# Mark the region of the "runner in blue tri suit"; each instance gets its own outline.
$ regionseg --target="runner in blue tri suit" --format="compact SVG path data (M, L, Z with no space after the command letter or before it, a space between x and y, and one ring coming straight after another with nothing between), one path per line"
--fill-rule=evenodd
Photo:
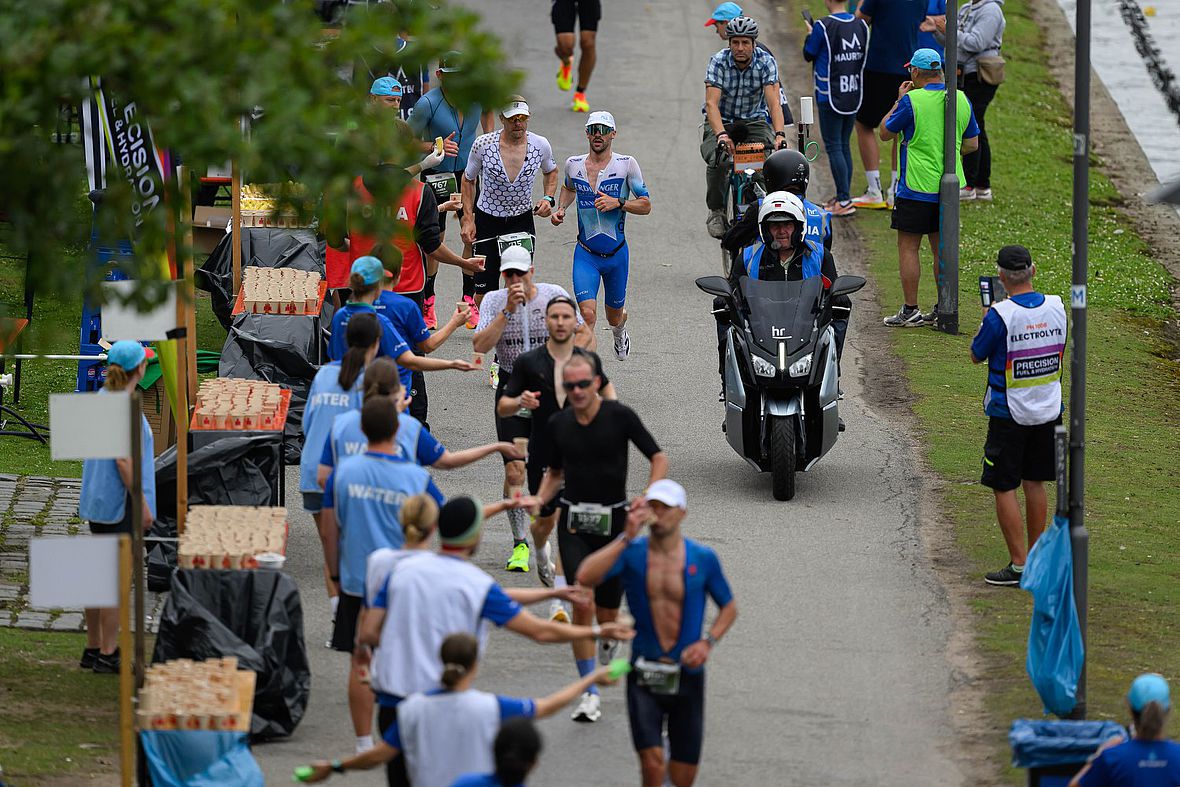
M600 278L605 288L606 317L614 336L614 349L618 360L626 360L630 348L625 305L629 258L624 230L625 214L647 215L651 210L651 200L637 161L632 157L614 153L611 146L616 132L615 120L609 112L597 111L590 114L586 126L590 153L566 159L565 174L557 209L550 220L556 227L564 221L566 210L576 199L579 229L573 264L573 284L582 318L590 329L591 340L588 349L597 348L593 331L597 317L597 301Z
M633 744L639 756L643 784L686 784L694 783L704 736L704 665L719 640L725 635L737 617L737 604L714 550L682 536L680 526L687 509L686 491L677 483L663 478L651 484L644 496L632 503L623 532L614 541L584 559L577 572L578 584L589 588L616 577L621 578L637 631L631 650L632 672L628 675L627 698ZM720 610L712 626L703 635L707 597L716 603ZM666 722L670 761L666 765L663 731ZM645 525L650 527L649 537L638 537Z

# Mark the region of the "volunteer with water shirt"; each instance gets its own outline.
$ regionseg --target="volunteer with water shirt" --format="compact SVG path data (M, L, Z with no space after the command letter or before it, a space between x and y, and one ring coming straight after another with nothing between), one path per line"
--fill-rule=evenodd
M408 497L427 492L441 505L443 497L425 470L399 451L394 439L398 424L398 408L386 397L375 397L363 405L361 412L361 427L367 441L367 450L362 454L346 458L332 473L325 486L322 516L326 565L331 573L330 579L339 584L341 594L331 644L334 649L351 653L355 644L357 623L362 607L365 588L366 561L371 553L380 548L401 548L404 539L398 515L401 503ZM358 752L372 747L371 730L374 703L371 691L362 683L360 670L354 667L350 672L348 695Z

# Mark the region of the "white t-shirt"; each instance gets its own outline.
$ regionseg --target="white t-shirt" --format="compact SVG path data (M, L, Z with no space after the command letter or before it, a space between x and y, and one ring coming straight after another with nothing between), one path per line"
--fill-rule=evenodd
M538 170L546 174L554 171L557 167L549 141L544 137L527 131L527 148L522 166L515 180L509 180L502 161L500 147L500 131L479 136L473 144L464 173L466 179L476 181L479 177L480 191L475 207L487 214L498 217L514 217L531 211L533 207L533 184Z
M567 291L559 285L536 282L537 295L526 304L507 315L507 323L495 349L497 361L505 380L512 371L515 359L521 354L541 345L549 338L545 321L545 312L549 301L558 296L570 297ZM506 308L508 289L500 289L487 293L482 302L479 322L476 329L476 333L487 329L499 313ZM584 322L579 311L576 325L581 326Z

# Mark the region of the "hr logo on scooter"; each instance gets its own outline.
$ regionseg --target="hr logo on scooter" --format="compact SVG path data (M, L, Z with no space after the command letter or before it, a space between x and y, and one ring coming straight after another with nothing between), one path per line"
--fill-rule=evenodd
M772 326L772 339L790 339L794 337L786 333L787 328L781 328Z

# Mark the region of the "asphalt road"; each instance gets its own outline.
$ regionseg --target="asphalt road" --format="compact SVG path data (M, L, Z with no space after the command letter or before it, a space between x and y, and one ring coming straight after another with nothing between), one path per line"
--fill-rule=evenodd
M716 245L704 233L704 168L698 152L703 70L719 39L702 25L712 6L702 0L607 1L599 35L599 64L588 94L593 107L612 110L620 126L615 150L637 156L654 199L653 214L627 220L632 259L629 292L631 359L605 358L621 398L637 410L670 458L670 476L685 485L691 505L684 532L717 549L739 602L740 617L709 663L706 745L698 784L882 785L959 784L965 777L955 763L947 698L951 677L944 653L950 624L945 598L922 549L917 526L915 471L902 434L864 403L859 332L882 330L869 304L853 317L846 360L842 414L849 427L831 453L799 480L796 500L782 504L771 499L768 476L756 474L724 443L710 300L693 286L693 278L718 271ZM320 550L309 515L293 510L288 569L301 583L314 688L307 716L291 740L257 747L256 754L272 783L285 783L293 767L314 758L347 755L354 746L344 692L348 658L323 648L330 626L321 578ZM548 4L535 0L468 0L488 12L488 25L504 39L513 64L529 72L524 92L534 112L530 129L549 138L559 159L584 151L583 116L568 112L569 95L556 91ZM605 690L603 719L593 726L572 723L565 712L541 723L546 748L533 784L553 785L637 783L637 766L629 741L624 694L615 688ZM568 646L541 646L499 630L492 635L478 683L482 689L518 696L544 695L576 677ZM431 425L444 444L458 449L493 440L492 393L483 377L448 372L431 375ZM539 224L537 279L570 286L573 217L561 229ZM495 459L461 470L434 474L443 492L494 498L500 491L500 463ZM536 582L501 570L511 546L506 519L490 521L477 562L506 585ZM469 357L471 332L463 331L437 352L441 357ZM458 275L450 268L440 277L440 305L459 295ZM639 492L646 477L646 461L633 452L630 491ZM746 8L767 26L784 27L759 1ZM348 784L384 784L376 773L348 775ZM798 51L772 34L769 41L781 59ZM289 469L289 489L297 489L297 471ZM855 261L840 260L841 270L856 269ZM805 85L789 85L793 101ZM609 355L609 332L599 338Z

